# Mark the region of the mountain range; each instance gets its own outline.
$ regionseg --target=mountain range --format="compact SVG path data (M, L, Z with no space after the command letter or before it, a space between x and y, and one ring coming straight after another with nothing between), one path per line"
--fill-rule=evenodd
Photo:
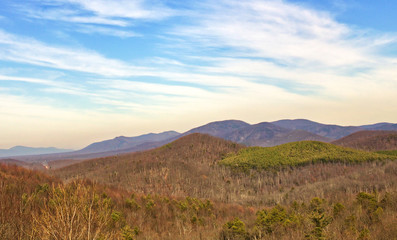
M295 119L293 120L286 119L272 122L263 122L256 124L250 124L240 120L229 120L212 122L192 129L183 133L179 133L174 131L170 131L159 133L151 133L134 137L128 137L122 136L112 139L99 142L93 143L78 151L60 152L48 154L48 152L43 151L34 153L30 152L25 152L24 154L14 155L10 154L6 155L1 155L0 157L11 157L14 159L31 162L38 161L49 161L63 159L85 159L110 156L130 152L134 152L146 150L161 146L184 136L194 133L200 133L218 137L248 146L260 146L267 147L274 146L290 142L309 140L328 142L334 141L356 132L364 130L397 130L397 124L389 123L378 123L369 125L355 126L342 126L330 124L324 124L304 119Z

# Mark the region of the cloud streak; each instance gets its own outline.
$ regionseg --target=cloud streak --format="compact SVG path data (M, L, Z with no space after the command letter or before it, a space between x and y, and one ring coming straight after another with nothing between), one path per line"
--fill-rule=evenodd
M199 16L194 19L192 24L176 28L173 33L178 36L184 36L186 41L192 41L200 44L201 48L226 47L233 47L232 56L238 57L256 57L272 59L283 64L322 67L336 67L351 64L368 66L374 62L367 58L367 53L377 46L381 46L396 40L395 36L381 36L374 39L361 36L362 32L355 32L347 26L336 22L329 14L308 9L293 4L280 1L260 1L256 0L242 1L229 0L206 5Z
M116 17L116 18L139 19L162 19L173 15L175 11L161 4L157 1L145 1L137 0L133 1L127 0L123 0L115 1L111 2L103 0L67 0L62 2L67 2L75 4L80 6L87 11L94 13L95 15L110 18Z
M74 49L66 47L58 47L50 46L34 39L27 37L23 37L11 34L0 30L0 58L1 60L25 63L59 69L77 71L91 73L96 73L105 76L126 76L141 75L146 69L142 67L138 67L127 64L120 60L107 58L96 52L83 49Z
M125 27L131 25L133 20L158 21L170 17L176 14L176 11L164 5L157 1L141 0L122 0L116 1L94 0L70 0L40 1L30 0L22 5L16 4L12 5L30 18L42 19L54 21L60 21L74 23L94 24L114 26Z
M73 30L83 33L90 34L99 34L113 36L125 39L125 38L138 37L142 36L143 35L130 31L126 31L107 27L93 26L82 25Z

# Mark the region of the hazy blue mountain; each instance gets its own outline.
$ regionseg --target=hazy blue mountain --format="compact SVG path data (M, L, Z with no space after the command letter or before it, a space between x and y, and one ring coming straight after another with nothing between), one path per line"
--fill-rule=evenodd
M366 130L380 130L393 131L397 131L397 124L383 122L381 123L372 124L368 125L363 125L359 127Z
M294 130L281 127L268 122L264 122L256 124L252 125L236 130L232 132L227 135L223 136L225 139L244 144L250 146L273 146L286 143L291 142L306 140L313 140L327 142L331 140L303 130Z
M20 156L33 155L45 154L60 153L69 152L74 150L64 149L60 149L52 147L44 148L37 148L21 146L16 146L9 149L0 149L0 157Z
M188 135L192 133L197 133L208 134L217 137L223 137L230 133L231 132L251 125L247 123L239 120L227 120L223 121L218 121L209 123L192 129L182 134L184 135Z
M298 119L290 120L285 120L281 120L273 122L272 123L278 126L291 129L296 130L296 129L303 130L313 133L320 136L332 139L338 139L348 135L355 132L362 130L359 126L343 126L335 125L323 124L308 120L304 119Z
M250 146L272 146L289 142L305 140L329 141L332 140L309 132L300 130L295 130L284 128L268 122L264 122L251 125L245 122L237 120L226 120L222 121L212 122L202 126L189 130L182 135L187 135L193 133L197 133L208 134L212 136L218 137L240 143Z
M125 149L133 148L142 144L153 142L160 142L172 138L174 138L180 135L180 133L173 131L166 131L168 132L157 133L159 134L151 133L142 135L134 137L128 137L122 136L112 139L94 143L80 150L75 152L79 154L85 153L97 153L102 152L115 151ZM144 150L146 149L141 149Z
M223 136L227 139L238 143L242 143L250 146L254 145L258 145L258 141L265 143L269 142L273 138L281 136L291 131L290 129L283 128L267 122L255 124L253 125L249 125L243 128L234 131L230 133L226 136Z

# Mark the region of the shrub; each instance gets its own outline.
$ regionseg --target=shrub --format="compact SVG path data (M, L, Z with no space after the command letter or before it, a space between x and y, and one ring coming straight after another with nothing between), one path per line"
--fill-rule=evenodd
M220 239L223 240L245 240L248 236L244 222L243 222L238 218L234 218L233 220L228 222L223 226L223 230L222 230Z

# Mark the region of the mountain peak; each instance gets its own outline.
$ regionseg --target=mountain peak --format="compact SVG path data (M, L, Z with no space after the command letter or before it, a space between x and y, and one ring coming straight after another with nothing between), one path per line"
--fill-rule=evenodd
M249 126L251 125L247 123L240 120L222 120L224 121L219 121L211 122L202 126L195 128L192 129L185 133L183 134L186 135L193 133L202 133L207 134L218 137L222 137L227 134L238 129Z

